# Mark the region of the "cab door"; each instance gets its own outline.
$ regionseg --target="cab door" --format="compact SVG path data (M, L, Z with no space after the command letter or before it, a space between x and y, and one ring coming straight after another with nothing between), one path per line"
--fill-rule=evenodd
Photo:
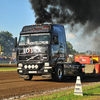
M52 60L56 61L59 56L59 45L58 34L57 33L53 33L52 35L52 39L51 52L52 55L51 56Z

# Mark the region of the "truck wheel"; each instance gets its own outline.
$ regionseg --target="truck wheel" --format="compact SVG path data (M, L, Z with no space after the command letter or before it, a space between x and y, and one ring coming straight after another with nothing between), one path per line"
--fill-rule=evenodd
M26 81L30 81L32 79L33 75L27 75L29 76L23 79Z
M53 80L58 82L62 81L63 75L63 69L61 65L58 65L56 69L55 70L55 74L52 74L52 78Z

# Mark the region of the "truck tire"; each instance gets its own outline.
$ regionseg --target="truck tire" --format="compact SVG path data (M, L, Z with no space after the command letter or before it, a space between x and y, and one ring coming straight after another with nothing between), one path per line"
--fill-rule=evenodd
M32 79L33 75L28 75L28 77L23 79L26 81L30 81Z
M58 82L62 81L63 75L63 69L61 65L58 65L55 70L55 74L52 74L52 78L53 80Z

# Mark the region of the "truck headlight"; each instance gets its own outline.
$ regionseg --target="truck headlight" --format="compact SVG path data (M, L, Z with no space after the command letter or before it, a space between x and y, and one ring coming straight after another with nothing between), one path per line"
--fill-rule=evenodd
M34 67L36 66L32 65L32 69L36 68Z
M24 68L27 69L27 65L25 65Z
M49 62L47 62L43 65L45 66L49 66Z
M18 67L23 67L23 65L24 64L20 63L19 62Z
M35 68L38 69L38 65L35 65Z
M31 65L28 65L28 68L31 69L32 68Z

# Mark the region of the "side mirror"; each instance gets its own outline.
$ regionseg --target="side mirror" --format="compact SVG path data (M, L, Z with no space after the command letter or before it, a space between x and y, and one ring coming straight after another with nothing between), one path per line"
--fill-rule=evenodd
M15 37L15 47L17 47L17 37Z

